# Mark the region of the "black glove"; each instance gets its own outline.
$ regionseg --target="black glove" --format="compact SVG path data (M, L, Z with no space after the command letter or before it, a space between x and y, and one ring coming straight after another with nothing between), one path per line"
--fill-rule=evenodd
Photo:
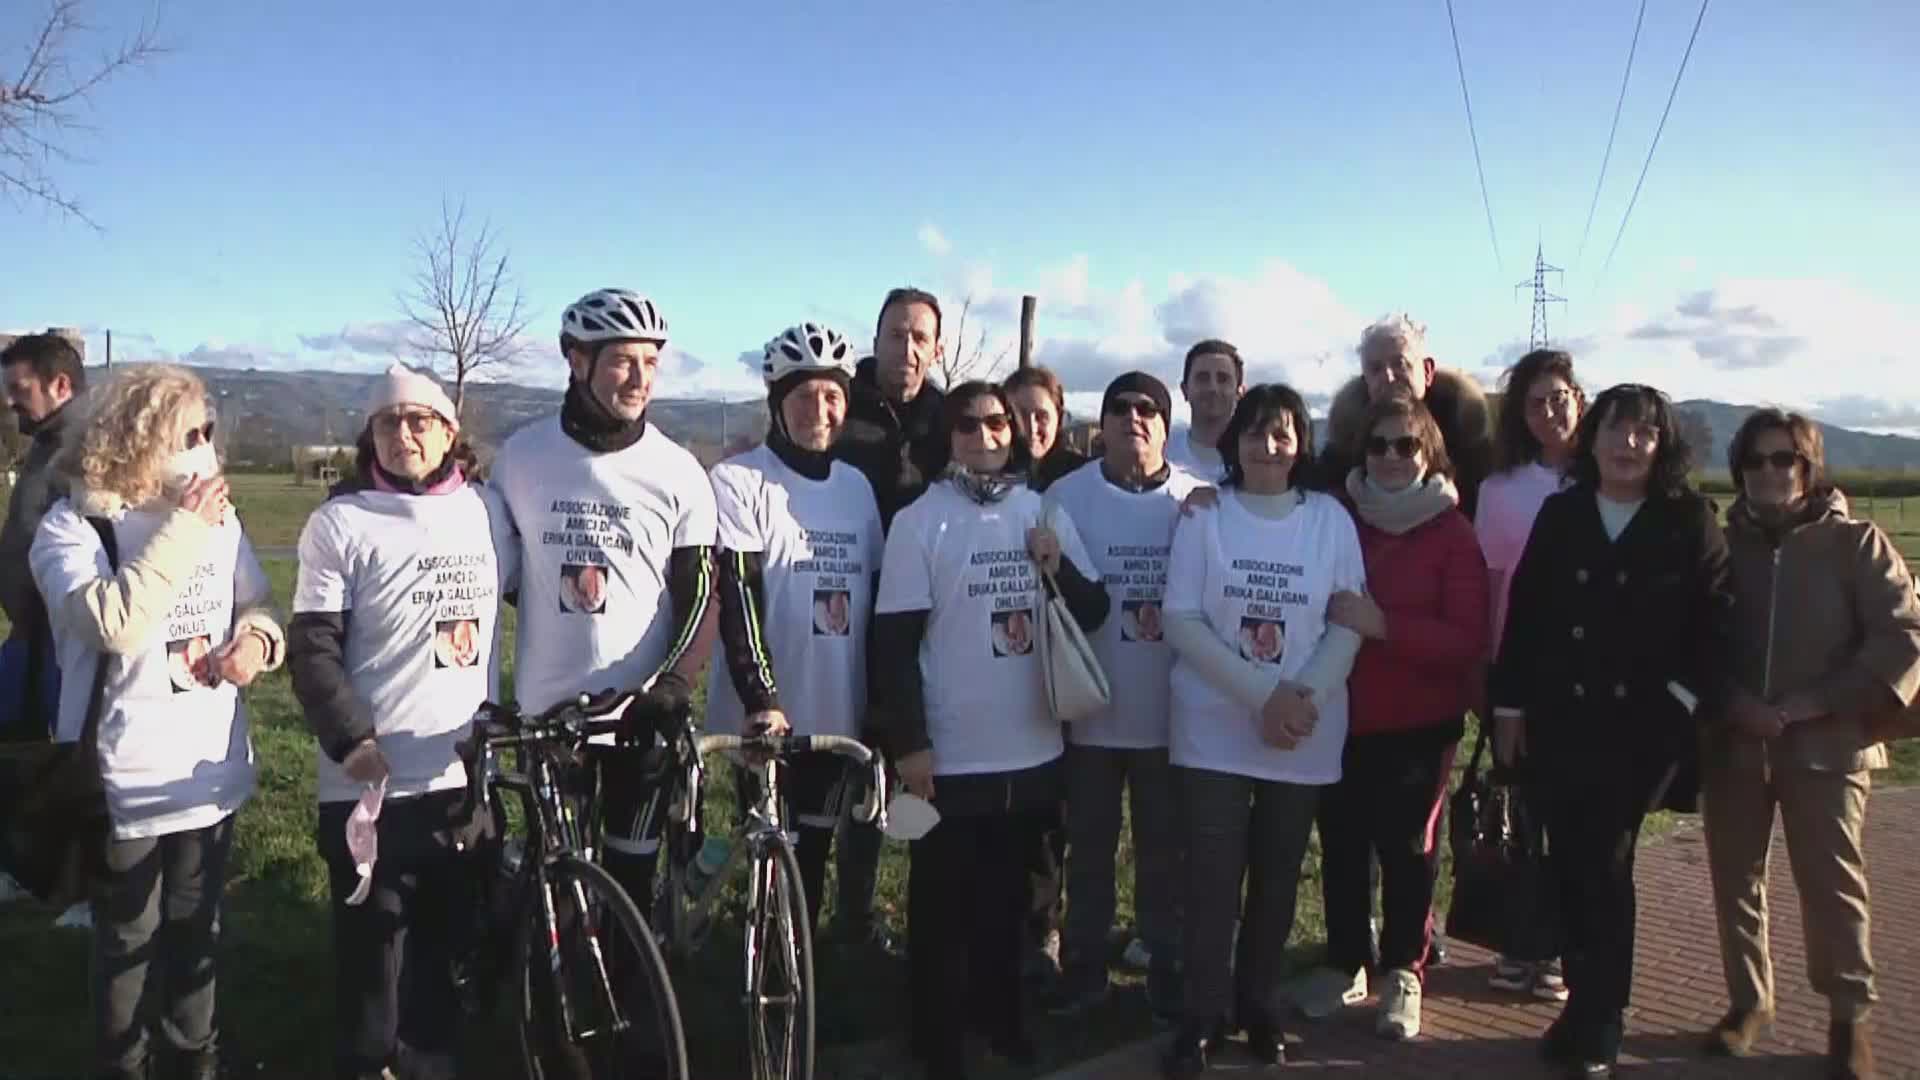
M691 713L691 689L681 677L671 672L660 674L649 688L637 692L622 717L624 724L623 736L630 740L648 740L656 734L670 741Z

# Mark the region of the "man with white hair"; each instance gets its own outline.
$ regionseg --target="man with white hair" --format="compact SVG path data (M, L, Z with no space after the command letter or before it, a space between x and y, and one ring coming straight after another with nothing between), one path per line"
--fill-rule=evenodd
M1377 320L1363 331L1358 349L1362 374L1348 381L1336 395L1329 409L1327 444L1321 455L1320 481L1328 491L1344 491L1348 473L1360 463L1353 457L1370 403L1392 396L1402 396L1423 402L1439 427L1449 459L1453 462L1461 511L1471 520L1481 484L1491 470L1493 451L1492 425L1486 397L1475 381L1464 372L1438 367L1427 346L1427 327L1406 313L1395 313ZM1356 974L1323 967L1308 975L1295 990L1296 1004L1308 1018L1321 1019L1368 996L1365 969ZM1368 928L1336 923L1328 932L1335 937L1358 933ZM1444 940L1435 934L1429 963L1444 961ZM1328 803L1321 804L1319 821L1324 835ZM1367 945L1369 953L1377 951L1377 942Z
M1322 454L1323 476L1329 490L1341 490L1348 472L1356 465L1351 448L1370 402L1396 393L1422 401L1433 415L1444 438L1447 453L1455 468L1462 512L1471 518L1477 504L1478 488L1491 469L1493 449L1490 415L1485 395L1476 382L1463 371L1438 367L1427 346L1427 327L1403 312L1380 318L1364 330L1358 349L1362 371L1337 393L1329 410L1327 450Z

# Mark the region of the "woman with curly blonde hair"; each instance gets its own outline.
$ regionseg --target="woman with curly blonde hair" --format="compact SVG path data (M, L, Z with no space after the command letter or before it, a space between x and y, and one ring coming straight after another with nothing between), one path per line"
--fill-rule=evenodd
M69 493L47 513L30 551L32 575L46 601L63 678L57 737L82 741L92 712L97 756L110 819L93 888L95 1030L101 1077L146 1077L150 1026L175 1057L174 1074L201 1080L218 1074L214 964L225 869L235 814L254 789L254 774L240 689L282 662L285 635L269 610L269 583L232 509L213 444L214 422L204 386L192 373L174 366L142 365L120 372L94 395L76 438L56 462ZM150 968L156 980L153 1023L140 1014Z

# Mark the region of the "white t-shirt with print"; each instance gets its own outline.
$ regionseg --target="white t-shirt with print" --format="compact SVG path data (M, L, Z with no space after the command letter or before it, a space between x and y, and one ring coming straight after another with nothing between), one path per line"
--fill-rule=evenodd
M716 534L715 506L706 475L694 457L652 424L640 440L622 451L589 452L562 431L558 416L529 423L509 438L496 457L488 484L501 496L520 547L514 684L519 706L536 713L583 692L639 689L648 683L674 647L677 622L667 587L668 559L675 548L713 545Z
M1224 490L1217 507L1177 522L1166 594L1167 612L1200 612L1213 631L1248 663L1275 666L1280 679L1296 679L1326 631L1326 607L1333 592L1364 590L1365 572L1357 531L1347 511L1332 496L1305 492L1302 503L1277 522L1249 512L1232 490ZM1180 659L1171 673L1172 721L1171 760L1174 765L1220 771L1265 780L1320 785L1338 782L1348 723L1349 697L1344 682L1321 698L1315 732L1291 751L1271 746L1261 739L1258 715L1203 679L1193 667Z
M1045 500L1062 508L1073 521L1094 563L1086 572L1100 574L1111 600L1110 616L1090 640L1112 688L1112 703L1105 709L1074 722L1068 735L1075 744L1125 749L1166 748L1169 736L1169 678L1174 656L1162 633L1163 603L1173 530L1183 499L1203 482L1176 467L1166 482L1150 492L1131 492L1108 482L1098 461L1050 485Z
M270 585L237 519L215 528L188 578L179 583L163 614L154 620L148 640L131 653L104 656L68 625L63 599L86 584L114 575L94 527L64 499L45 515L30 552L31 572L47 603L62 680L57 738L71 743L82 736L95 667L103 658L110 666L103 690L98 739L102 778L116 840L152 837L209 827L237 811L253 792L255 779L244 706L232 683L215 684L204 659L229 640L236 611L270 602ZM110 516L122 567L136 559L173 510L134 508Z
M1200 480L1203 485L1218 486L1224 477L1224 463L1216 448L1195 446L1191 441L1192 429L1187 428L1175 432L1168 438L1165 449L1165 455L1168 462L1176 468Z
M979 505L944 480L896 515L886 541L876 613L931 611L918 657L935 775L990 773L1032 768L1059 757L1063 750L1061 726L1047 705L1037 639L1045 596L1042 577L1025 550L1028 530L1042 523L1042 497L1021 486L995 504ZM1085 572L1092 564L1070 517L1061 516L1055 523L1064 556Z
M873 574L878 570L883 541L879 511L870 483L854 467L834 461L826 480L815 481L793 471L764 445L719 463L710 474L719 520L719 546L726 551L762 554L765 607L759 618L782 709L796 734L859 736L866 708L866 633L872 610ZM726 663L724 643L717 642L709 670L707 730L738 734L744 726L745 710Z
M387 797L404 797L463 786L468 778L455 746L468 733L475 709L498 691L499 596L517 553L490 491L471 484L446 495L418 495L365 491L330 499L311 515L299 539L299 568L292 603L293 612L348 613L344 663L355 694L372 714L375 738L390 768ZM356 799L362 788L322 751L318 756L318 800L323 803ZM496 555L496 542L507 552L505 560Z

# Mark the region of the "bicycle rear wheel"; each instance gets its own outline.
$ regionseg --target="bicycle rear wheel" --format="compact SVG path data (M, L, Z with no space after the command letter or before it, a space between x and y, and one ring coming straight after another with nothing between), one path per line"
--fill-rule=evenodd
M522 888L513 956L515 1007L524 1070L529 1080L686 1080L688 1072L684 1033L668 973L653 936L632 899L604 868L571 855L550 859L542 876L529 873Z
M745 948L750 1056L753 1080L809 1080L813 1077L815 1022L813 944L809 929L807 899L794 852L789 844L778 840L753 857Z

